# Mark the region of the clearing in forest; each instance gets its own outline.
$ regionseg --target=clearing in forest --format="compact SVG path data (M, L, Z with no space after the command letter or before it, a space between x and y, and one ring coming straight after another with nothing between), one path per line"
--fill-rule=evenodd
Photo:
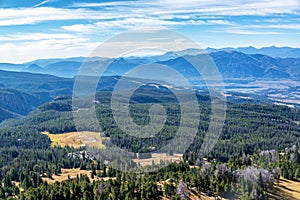
M67 146L71 146L77 148L84 146L88 146L101 148L105 148L105 147L102 142L104 139L108 139L101 136L99 132L81 131L83 132L71 132L59 134L51 134L47 132L43 132L41 133L47 135L50 139L52 143L51 145L52 147L56 146L60 146L62 147Z
M172 155L168 155L165 153L152 153L151 156L151 158L141 159L134 159L132 160L140 166L143 167L148 166L154 164L158 164L162 161L167 162L165 161L179 163L182 159L183 154L175 154L171 156Z
M61 169L62 173L58 175L53 175L52 178L48 178L44 177L42 179L48 183L60 182L68 180L69 178L72 179L76 179L78 175L79 178L80 176L80 174L85 175L87 175L90 180L90 181L103 180L114 179L116 178L110 177L102 177L100 178L96 176L93 179L91 176L91 170L81 170L78 168L74 168L72 169Z

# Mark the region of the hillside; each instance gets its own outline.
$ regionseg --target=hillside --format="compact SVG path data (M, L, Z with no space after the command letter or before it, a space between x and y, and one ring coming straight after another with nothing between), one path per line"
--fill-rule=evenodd
M1 88L0 91L0 107L7 110L20 115L25 115L27 114L35 108L44 103L51 100L49 97L38 94L33 95L23 92L18 91L13 89L9 89Z
M299 110L281 106L245 102L243 103L228 103L227 118L218 146L216 145L214 151L208 155L212 158L217 158L221 160L227 160L234 155L241 155L241 152L248 154L254 153L255 149L271 149L269 148L283 149L294 144L300 144L300 131L298 123L300 120ZM158 89L154 87L146 87L146 88L138 90L132 100L133 105L132 110L135 122L144 124L148 122L147 110L152 103L157 102L158 99L163 102L168 110L175 109L167 120L161 136L155 139L155 143L151 140L139 140L135 141L133 137L127 135L117 127L111 115L111 111L109 105L111 92L101 92L97 93L96 98L97 102L96 107L99 122L106 136L117 145L124 148L130 149L134 152L142 150L147 150L151 147L159 148L171 138L178 124L178 109L173 95L167 91ZM77 131L74 123L70 97L61 97L43 105L23 119L16 122L19 126L29 126L40 132L46 131L53 134L71 132ZM210 107L209 98L202 94L198 94L201 114L200 119L199 132L189 149L195 153L188 155L190 162L196 162L199 146L203 141L203 135L208 125L208 115ZM96 126L88 119L82 118L80 124L85 127L83 131L93 131L97 130ZM176 153L176 147L172 150ZM226 151L222 150L226 147Z
M93 195L101 183L101 198L106 199L113 194L124 200L126 195L139 198L147 193L149 199L168 199L177 194L177 188L188 191L192 197L198 197L201 193L207 196L221 196L225 198L237 199L239 195L252 195L255 191L267 198L274 187L271 183L276 183L276 167L280 168L282 176L287 179L293 179L300 176L300 157L297 153L297 147L300 143L299 110L286 107L267 104L241 103L228 103L227 119L221 136L213 151L205 158L199 157L199 152L207 126L210 109L209 97L198 93L199 105L201 112L199 130L195 140L183 156L183 162L175 163L154 173L147 173L141 177L139 173L120 172L104 164L106 156L116 156L111 144L132 152L150 152L161 147L173 138L179 124L177 101L167 89L162 90L154 86L147 86L136 91L131 101L131 115L137 124L146 125L149 121L148 110L153 103L162 102L167 111L168 117L164 129L154 137L146 138L135 138L119 129L113 120L109 104L111 96L109 91L97 93L96 98L97 102L96 107L98 119L108 140L101 140L106 149L96 149L85 147L79 147L75 140L78 139L71 109L71 98L66 96L57 98L50 102L40 106L26 117L15 121L14 125L0 129L0 169L4 171L4 176L0 178L4 184L0 189L0 199L4 191L10 195L19 194L19 188L26 191L18 195L23 196L41 199L44 193L57 198L70 195L62 199L75 198L83 195L82 191L88 195ZM135 167L137 163L143 166L145 162L163 164L155 156L150 154L150 158L139 158L133 157L131 162L127 157L122 157L120 166ZM89 124L88 117L79 122L85 125L85 131L95 131L93 124ZM52 184L51 178L59 180L59 176L65 181L48 185L44 184L43 179ZM71 172L79 168L84 175L69 173L69 178L63 173L67 171ZM88 188L76 190L74 193L53 191L70 191L71 185L77 188L83 188L88 185ZM176 155L178 148L174 146L169 153ZM102 182L89 182L87 176ZM259 183L259 173L263 173L263 182ZM248 185L250 192L246 189L241 188L242 183ZM284 187L284 183L279 182L283 192L288 192ZM253 185L249 182L243 182L243 180L258 183ZM117 188L124 188L118 194ZM67 143L77 148L65 146ZM41 134L47 130L50 134ZM247 173L255 174L247 177ZM148 166L144 169L150 168L155 166ZM141 187L134 187L137 183ZM12 183L17 182L19 186Z
M13 113L2 108L0 108L0 122L1 122L6 119L14 118L19 117Z
M0 70L0 108L3 114L0 120L0 122L6 119L13 118L17 116L24 116L39 106L52 100L57 97L66 95L71 96L73 91L74 79L58 77L50 75L43 74L39 74L24 72L16 72L4 71ZM98 85L97 90L106 91L112 91L120 78L119 76L109 76L107 77L102 77L100 82ZM141 83L148 80L144 80L135 78L123 78L129 88L130 87L138 85L137 83ZM93 79L96 77L86 77L87 80Z
M69 79L61 78L49 75L36 74L21 72L0 71L0 109L2 114L0 120L0 122L6 119L17 117L24 116L42 104L50 101L58 95L68 94L69 96L72 92L73 84L73 80Z
M71 79L56 77L51 75L43 74L38 74L23 72L16 72L6 71L0 70L0 84L7 88L15 89L24 91L29 92L39 93L40 92L47 92L49 96L53 96L52 93L53 93L65 90L72 91L73 84L73 80Z
M51 97L45 93L39 92L41 93L29 93L14 89L2 88L0 88L0 107L1 113L0 122L1 122L6 119L18 117L25 116L40 105L51 100Z

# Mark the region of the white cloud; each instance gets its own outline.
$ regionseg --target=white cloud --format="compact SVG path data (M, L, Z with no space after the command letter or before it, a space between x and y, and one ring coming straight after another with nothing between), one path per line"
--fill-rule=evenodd
M266 31L259 31L251 30L235 29L228 29L226 30L225 31L225 32L234 34L245 35L275 35L282 34L278 32Z
M73 7L77 7L75 8L79 7L84 8L84 7L88 8L93 7L100 7L117 6L132 6L137 4L137 2L135 1L116 1L118 2L113 2L97 3L81 3L83 2L72 3L74 4L70 6Z
M187 20L179 21L166 20L158 18L126 18L122 19L107 21L99 21L92 24L78 24L67 26L60 27L64 30L75 32L88 33L92 33L92 32L115 29L127 29L147 27L147 28L151 27L155 27L159 28L176 26L195 25L234 25L234 23L226 20L207 20L191 19Z
M38 59L53 58L63 58L81 56L88 56L92 50L96 48L100 43L91 43L79 41L75 39L73 40L55 40L37 41L22 43L15 44L11 43L0 44L0 62L22 63L27 62Z
M33 6L34 7L38 7L43 5L51 1L52 0L45 0L41 2L40 3Z
M152 4L159 4L160 10L157 9L156 14L194 13L199 13L209 15L223 15L227 16L248 15L258 15L281 14L294 13L298 10L299 12L299 6L300 4L298 0L288 0L284 1L280 0L262 0L258 1L246 0L228 0L220 1L198 0L188 0L183 2L179 0L162 0L158 1L152 1Z
M63 26L61 27L63 30L75 32L87 33L91 32L91 30L95 28L95 26L91 24L76 24L68 26Z
M95 23L96 26L100 28L127 28L127 29L136 27L140 28L141 27L146 27L153 26L153 27L169 25L168 26L174 25L178 25L182 24L180 22L163 20L155 18L126 18L126 19L110 21L103 21Z
M29 33L23 34L25 33L21 33L17 34L13 34L4 36L0 36L0 41L28 41L33 40L33 41L55 39L74 39L79 38L76 36L71 34L61 33L40 33Z
M204 26L208 32L223 26L222 31L233 34L246 35L272 35L279 34L285 29L289 29L300 30L300 24L296 24L296 21L288 23L281 20L272 20L268 21L263 19L259 22L249 19L249 26L240 21L235 21L234 16L247 16L252 15L259 19L259 16L276 16L280 18L288 14L296 14L300 15L299 0L260 0L256 1L250 0L225 0L221 1L213 0L150 0L128 1L121 1L98 3L78 3L66 8L40 7L52 0L40 0L42 1L33 8L12 8L0 9L0 26L12 27L11 34L4 35L0 35L0 61L14 61L21 62L40 58L55 57L64 57L84 55L87 51L91 51L98 43L92 44L86 37L93 37L93 34L101 32L108 32L113 35L118 31L134 28L149 27L166 27L170 28L188 26ZM23 34L14 32L14 26L19 25L28 25L40 23L45 21L58 22L56 29L49 30L56 33L33 33ZM24 26L28 33L31 27ZM63 21L68 21L67 24L61 25ZM73 25L69 22L75 21ZM206 26L212 24L211 28ZM44 32L48 31L46 26ZM224 30L224 26L228 26Z
M109 7L115 11L121 11L127 8L135 8L131 9L136 13L140 13L141 12L145 14L145 7L150 14L165 14L188 13L197 13L211 15L227 15L231 16L240 15L256 15L254 14L265 15L275 13L288 13L293 12L298 9L300 4L298 0L260 0L256 1L250 0L225 0L221 1L201 0L184 0L186 1L178 0L144 0L142 1L119 1L115 2L95 3L75 3L74 6L77 7L83 7L87 8L92 7Z
M146 0L142 1L121 1L115 2L74 4L78 8L68 9L44 7L10 9L0 9L0 26L18 25L27 24L33 24L45 21L70 20L77 20L81 19L88 20L108 20L124 18L148 18L171 19L177 18L182 19L189 19L194 16L221 16L254 15L284 14L291 13L296 13L299 9L299 0L262 0L254 2L249 0L226 0L222 1L200 0L187 0L183 2L180 0ZM43 5L50 0L46 0L35 6ZM98 9L89 9L89 7L98 7Z
M118 57L134 51L144 50L144 48L151 49L158 49L162 50L166 49L166 51L181 50L188 48L199 48L197 44L187 39L180 38L177 34L171 34L167 29L154 29L146 29L140 29L130 33L126 33L122 38L117 37L107 42L100 45L100 43L91 43L82 38L59 38L54 37L51 39L41 39L45 37L40 37L41 40L22 41L17 43L10 42L0 45L0 59L1 61L17 63L27 62L32 60L46 58L83 56L87 56L93 53L93 56L110 57ZM149 34L153 35L153 40L148 40Z
M287 29L300 30L300 24L268 24L264 25L248 25L247 27L251 28L260 29Z
M227 20L207 20L207 23L210 24L214 24L217 25L215 24L220 25L231 25L235 24Z
M99 43L90 43L88 39L83 37L79 37L75 35L63 33L29 33L23 34L19 33L17 34L6 35L0 37L0 42L3 44L0 44L0 62L22 63L38 59L49 58L61 58L77 56L86 56L90 54L94 48L96 48Z
M67 26L62 26L61 29L68 31L74 32L87 33L93 33L101 31L102 32L109 30L116 29L124 29L122 30L137 28L148 27L146 28L153 27L160 28L174 26L186 25L209 24L205 22L200 20L198 20L178 21L164 20L157 18L122 18L124 19L113 20L99 21L92 24L78 24Z
M282 23L280 24L285 23L289 23L290 21L286 19L276 18L271 18L273 19L268 19L264 20L264 22L271 23Z
M91 19L96 20L111 19L125 17L128 15L124 15L115 13L108 13L110 12L104 13L103 12L81 9L65 9L45 7L39 7L37 8L26 8L10 9L12 8L6 9L0 9L0 26L7 26L20 25L33 24L45 21L73 20L87 20Z

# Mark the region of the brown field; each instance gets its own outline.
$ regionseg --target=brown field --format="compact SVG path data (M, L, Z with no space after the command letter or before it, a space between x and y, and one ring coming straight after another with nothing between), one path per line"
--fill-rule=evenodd
M282 178L281 177L278 187L275 182L275 185L274 190L270 192L271 199L280 200L300 200L300 182L299 180L293 181Z
M153 153L152 156L152 158L144 159L133 159L134 162L139 164L142 167L149 165L152 165L153 161L155 164L159 164L161 160L163 161L167 161L179 163L182 158L182 154L175 154L171 156L167 155L163 153Z
M76 168L72 169L62 169L62 173L59 175L54 175L53 174L52 179L43 177L42 179L48 183L53 183L57 181L60 182L67 180L69 175L71 179L74 179L78 176L76 175L80 176L80 174L87 175L91 181L96 180L102 180L115 179L113 178L106 177L104 178L100 178L95 176L95 177L93 180L91 177L91 171L89 170L80 170L79 168Z
M62 147L67 146L71 146L77 148L84 146L89 146L101 148L105 148L105 147L101 141L105 138L102 138L99 132L96 132L85 131L81 132L72 132L60 134L50 134L47 132L43 132L41 133L47 135L50 139L52 143L52 147L56 146L60 146Z

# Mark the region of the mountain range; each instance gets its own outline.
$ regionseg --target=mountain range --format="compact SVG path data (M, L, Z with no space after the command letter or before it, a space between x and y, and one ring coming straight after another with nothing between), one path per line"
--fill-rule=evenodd
M27 115L31 111L40 105L47 102L60 95L69 95L72 93L73 83L73 79L70 79L43 74L36 74L24 72L16 72L6 71L0 70L0 122L5 119L19 117Z
M236 48L238 49L228 48L219 50L215 49L207 49L217 66L221 74L224 79L246 78L253 79L263 78L270 79L283 79L300 80L300 58L296 55L300 55L300 49L285 47L280 48L276 47L272 47L257 49L253 47L249 47L247 48ZM122 75L129 70L140 65L152 63L158 63L173 67L189 77L194 75L194 71L189 71L190 67L181 56L188 56L193 57L203 53L203 51L198 49L189 49L178 52L168 52L162 55L143 57L133 57L115 58L115 59L95 57L96 58L90 58L85 62L85 66L91 66L94 70L99 65L111 64L104 74L107 76L115 76ZM0 70L46 74L68 78L72 78L76 76L85 58L81 57L75 58L38 60L22 64L0 63ZM285 58L289 55L294 56L290 58ZM91 74L95 74L98 72L96 71Z
M233 94L235 92L242 92L242 98L247 93L247 98L251 98L251 95L266 95L266 99L270 99L270 95L272 101L276 98L283 102L290 99L293 104L298 102L299 97L300 65L300 58L284 58L284 56L274 58L268 55L260 54L254 51L264 51L273 52L271 50L297 52L299 49L287 48L279 48L273 47L260 49L250 48L227 49L217 50L209 49L211 58L213 59L220 72L225 83L225 87ZM26 115L40 105L50 101L58 96L67 95L72 95L74 82L79 69L85 59L84 57L76 57L78 58L55 59L50 59L38 60L22 64L18 64L4 63L0 64L0 97L0 122L9 118L21 117ZM92 69L88 74L97 75L97 66L100 65L110 64L101 80L101 84L98 84L97 90L106 91L111 91L119 80L122 75L138 66L152 63L169 66L177 71L184 76L192 79L196 76L197 72L185 58L194 59L204 52L197 49L188 49L180 52L169 52L163 55L144 57L128 57L112 59L96 57L88 59L84 64ZM165 73L158 73L149 69L149 72L137 78L133 76L125 78L125 82L129 87L145 80L151 80L151 75L169 83ZM248 54L240 51L247 51L254 54ZM200 83L194 82L195 86ZM179 54L185 56L180 58Z
M248 47L242 47L234 48L230 47L218 49L212 48L208 48L205 50L209 53L219 51L236 51L241 52L247 54L262 54L270 56L276 58L300 58L300 48L282 47L278 47L274 46L268 47L257 48L250 46Z

